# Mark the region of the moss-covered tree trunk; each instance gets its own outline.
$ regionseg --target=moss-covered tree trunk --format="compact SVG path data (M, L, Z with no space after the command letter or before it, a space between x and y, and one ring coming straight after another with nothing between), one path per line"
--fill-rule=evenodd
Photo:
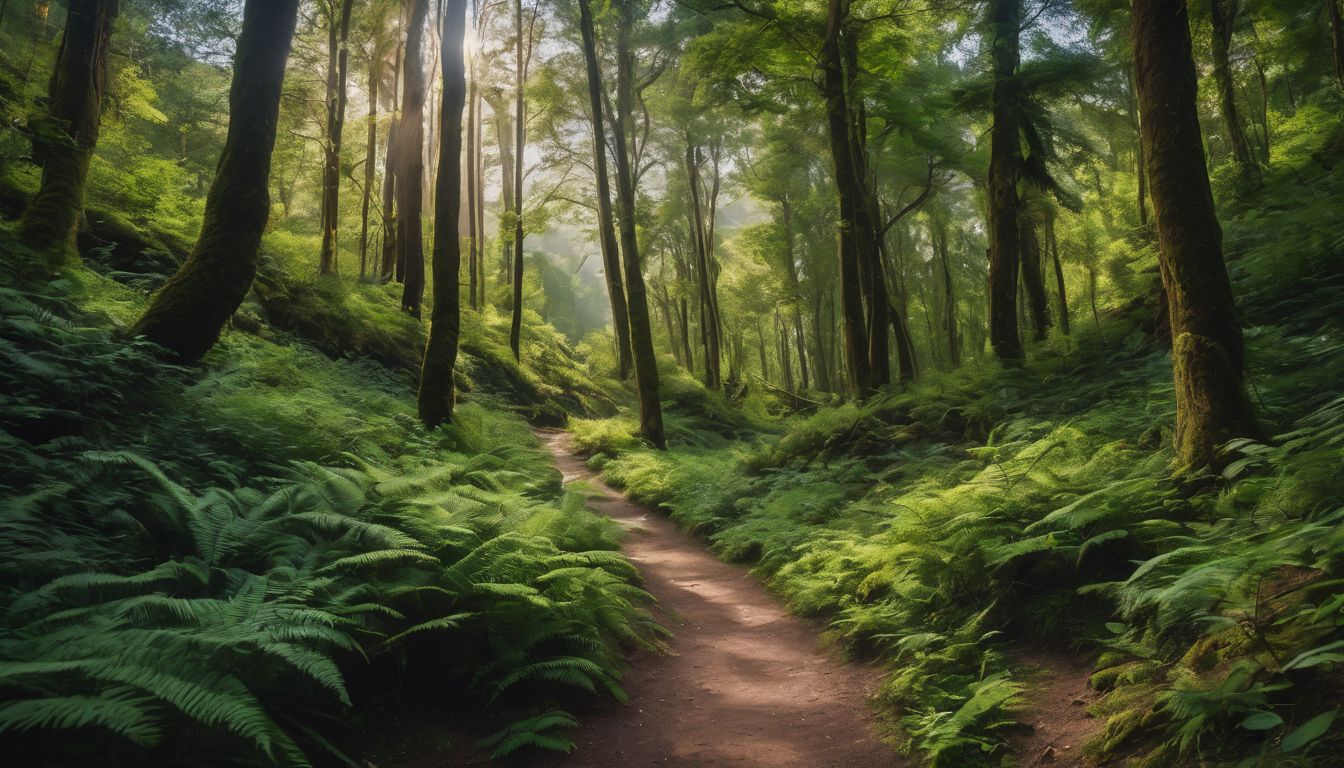
M402 309L414 317L420 317L425 287L422 220L424 167L424 112L427 90L422 52L429 0L411 0L411 13L407 30L403 74L402 110L397 143L398 170L395 189L397 234L396 241L399 270L403 280Z
M1230 61L1230 50L1233 37L1236 18L1239 12L1240 0L1210 0L1213 33L1212 42L1213 71L1218 88L1219 107L1233 157L1244 179L1253 179L1259 176L1259 168L1245 131L1236 102L1236 88Z
M187 260L154 297L132 332L163 346L187 361L196 361L209 350L250 289L257 267L257 252L269 216L270 202L268 184L286 63L296 23L298 0L249 0L245 3L242 29L237 42L229 100L229 126L216 174L208 193L200 236Z
M623 381L632 373L633 362L625 288L620 262L619 248L613 219L602 104L603 90L600 65L597 53L594 23L589 0L579 0L580 23L593 128L594 170L596 189L599 238L618 354L618 373Z
M343 0L339 8L330 0L328 26L328 64L326 90L326 121L324 153L323 181L320 214L322 237L319 256L319 274L333 274L337 272L337 230L339 222L340 160L348 92L347 87L349 56L347 44L353 0Z
M1217 446L1235 437L1255 435L1256 426L1243 381L1243 340L1223 255L1221 230L1216 216L1203 150L1196 104L1197 77L1192 55L1186 0L1134 0L1132 14L1137 83L1155 221L1161 250L1160 269L1168 301L1177 407L1176 463L1185 468L1205 465L1215 458Z
M466 0L448 0L444 7L440 62L442 81L438 163L434 204L434 237L431 256L433 283L433 305L418 394L418 413L425 426L430 429L452 419L454 401L454 369L458 353L460 329L460 294L461 248L459 216L461 207L462 173L462 121L466 95L464 48Z
M618 8L616 108L613 134L616 165L620 237L631 330L631 340L640 410L641 435L661 450L666 447L660 397L660 384L635 222L635 188L633 164L630 142L634 140L633 110L635 102L633 77L634 57L630 39L634 24L633 0L620 0Z
M1019 206L1017 183L1022 160L1018 120L1017 90L1015 76L1019 61L1020 0L991 0L990 21L993 88L992 99L991 157L988 178L989 296L989 315L990 343L996 355L1003 361L1019 361L1024 355L1016 318L1020 250Z
M35 131L34 152L43 169L39 189L19 222L19 237L39 252L47 252L52 266L63 261L68 247L72 245L82 215L89 166L98 139L101 107L108 79L110 41L113 24L119 9L118 0L70 0L60 46L49 83L47 113Z

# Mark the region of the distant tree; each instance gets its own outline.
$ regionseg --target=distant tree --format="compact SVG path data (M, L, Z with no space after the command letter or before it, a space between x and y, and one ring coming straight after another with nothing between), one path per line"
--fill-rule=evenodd
M320 213L322 236L319 258L319 274L331 274L337 271L336 239L339 220L339 201L341 150L348 96L347 84L349 65L348 42L353 0L342 0L339 7L334 0L325 0L321 4L328 16L328 58L326 80L326 112L322 192Z
M633 78L634 56L630 39L635 17L634 0L619 0L616 44L617 76L613 139L616 163L620 237L631 329L631 338L640 408L641 434L659 449L666 447L660 397L660 383L635 221L635 178L630 144L633 140L635 99Z
M1257 429L1243 381L1243 337L1222 252L1222 234L1216 216L1205 160L1196 103L1197 76L1193 60L1186 0L1135 0L1132 6L1136 83L1142 118L1143 139L1161 255L1161 273L1168 304L1177 407L1176 463L1183 467L1199 467L1214 460L1218 446L1232 438L1256 435Z
M618 243L613 218L607 158L605 123L603 116L603 90L600 64L597 52L593 17L588 0L578 0L582 42L593 129L593 151L599 237L605 277L612 313L612 323L617 343L619 377L624 380L629 377L633 365L627 304Z
M71 245L82 215L89 165L98 139L101 108L108 81L110 37L119 8L118 0L70 0L60 46L49 83L47 114L34 125L34 153L43 168L39 190L20 220L19 229L20 238L38 250L50 251L52 262L60 262L67 246Z
M402 309L415 317L420 317L425 285L422 222L424 163L424 111L427 91L422 51L430 0L411 0L402 73L403 87L401 112L395 145L396 163L395 189L397 274L403 280Z
M988 178L990 344L1000 360L1017 361L1025 356L1018 330L1017 303L1021 231L1019 202L1017 186L1022 160L1019 123L1015 100L1016 74L1020 59L1021 0L992 0L989 4L989 28L991 52L992 96L991 156Z
M189 257L152 300L132 332L164 346L186 361L196 361L216 342L223 327L242 302L257 272L257 250L269 216L270 202L268 184L286 64L296 24L298 0L247 0L233 63L233 77L229 99L229 127L216 175L207 195L202 231Z
M1244 180L1259 177L1259 168L1242 122L1236 100L1236 86L1231 64L1231 48L1236 22L1240 9L1240 0L1209 0L1213 32L1212 40L1213 70L1218 89L1218 102L1232 155Z
M464 48L466 0L447 0L444 10L440 60L442 83L440 146L434 203L434 237L431 260L434 288L430 327L422 367L418 397L418 413L425 426L430 429L452 419L454 400L454 369L458 351L460 327L460 293L461 247L459 220L462 184L462 121L466 95Z

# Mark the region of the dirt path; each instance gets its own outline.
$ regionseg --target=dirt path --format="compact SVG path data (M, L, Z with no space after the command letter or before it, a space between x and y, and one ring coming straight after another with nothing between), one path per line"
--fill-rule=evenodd
M719 561L700 542L680 532L665 515L633 504L601 482L573 451L567 433L544 433L542 437L568 482L580 478L602 491L591 506L621 523L629 532L622 549L644 574L646 588L658 599L665 623L674 632L668 656L640 655L622 683L631 700L627 706L605 706L584 714L572 756L538 761L537 765L618 768L649 766L776 768L894 768L906 764L879 739L868 700L881 673L865 666L841 663L820 641L817 626L790 615L745 569Z

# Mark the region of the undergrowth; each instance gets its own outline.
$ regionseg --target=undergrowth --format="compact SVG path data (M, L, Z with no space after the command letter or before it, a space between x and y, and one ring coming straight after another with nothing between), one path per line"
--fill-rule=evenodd
M1021 370L982 363L928 376L911 388L789 420L784 435L732 441L696 424L665 453L646 450L634 439L631 419L578 423L575 434L608 479L638 500L662 506L683 527L704 534L721 557L748 562L797 612L824 618L853 654L883 659L891 670L878 695L910 750L935 767L1011 763L1006 744L1020 725L1025 686L1013 657L1017 646L1054 647L1097 659L1092 685L1105 694L1093 710L1106 724L1088 750L1103 765L1329 765L1344 743L1338 723L1344 643L1344 343L1339 194L1344 175L1301 165L1280 168L1258 195L1233 208L1226 225L1235 283L1247 320L1249 379L1266 437L1227 445L1232 461L1220 475L1175 478L1170 474L1173 397L1169 357L1151 326L1155 308L1140 302L1074 337L1053 336ZM1285 235L1298 257L1290 274L1280 271ZM1155 253L1142 245L1134 250L1135 273L1143 273Z
M357 763L373 702L432 707L470 724L464 732L500 732L481 746L501 756L527 746L567 750L574 720L561 709L576 696L621 697L622 650L657 645L659 634L633 567L616 551L618 529L562 490L559 476L521 418L474 401L463 404L453 425L428 434L418 427L404 374L365 359L334 359L275 333L229 332L200 369L164 364L149 346L117 336L143 305L143 291L77 268L41 289L0 289L0 530L0 750L17 765ZM22 259L23 251L2 231L8 256Z

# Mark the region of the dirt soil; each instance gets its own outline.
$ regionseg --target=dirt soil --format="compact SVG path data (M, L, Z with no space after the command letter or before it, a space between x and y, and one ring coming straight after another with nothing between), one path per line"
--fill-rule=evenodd
M661 620L673 631L668 655L643 654L636 658L623 682L630 704L602 706L582 714L582 725L574 737L578 747L570 756L538 758L536 766L624 768L646 766L785 768L897 768L908 764L880 739L869 701L881 671L864 665L842 663L833 646L823 643L817 625L793 616L742 567L721 562L699 541L680 532L663 513L633 504L605 484L574 453L569 435L559 431L540 434L567 481L582 480L600 492L591 502L594 509L618 521L628 531L622 549L645 577L645 588L658 600Z
M1093 665L1086 660L1069 654L1024 650L1014 654L1015 665L1027 673L1021 677L1029 684L1021 717L1030 730L1009 740L1020 768L1082 768L1091 764L1083 753L1083 745L1100 731L1105 722L1088 715L1087 709L1097 698L1097 693L1087 686Z

